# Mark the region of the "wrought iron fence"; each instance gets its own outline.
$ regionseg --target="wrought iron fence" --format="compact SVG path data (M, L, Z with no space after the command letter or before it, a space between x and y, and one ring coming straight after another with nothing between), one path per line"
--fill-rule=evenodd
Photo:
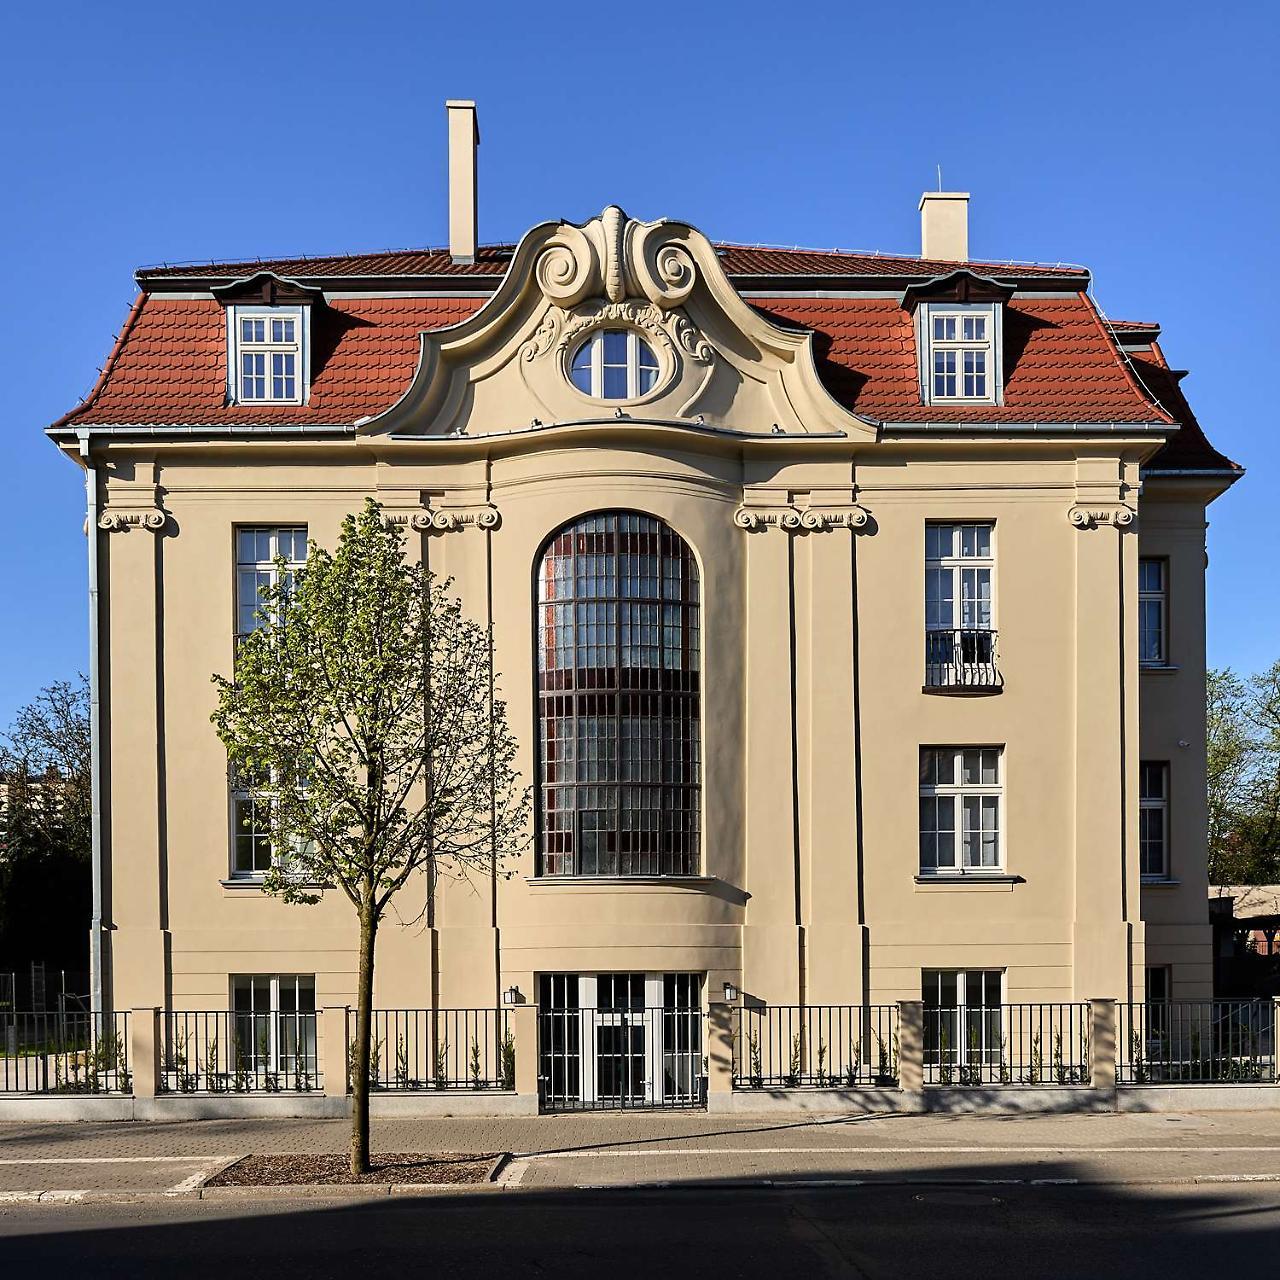
M675 1108L703 1106L706 1100L706 1072L704 1017L702 1010L656 1007L621 1009L540 1009L538 1013L539 1053L539 1102L543 1111L648 1108Z
M997 664L997 632L993 629L926 630L925 641L925 687L930 688L952 688L995 689L1002 683Z
M515 1090L515 1042L508 1008L498 1008L373 1010L369 1070L371 1088L381 1090ZM349 1011L349 1044L354 1042L356 1011Z
M740 1008L734 1044L734 1087L738 1089L788 1088L847 1088L895 1085L898 1078L898 1009L891 1005L837 1006L830 1005L770 1006Z
M164 1029L159 1090L168 1093L241 1093L316 1092L324 1086L319 1064L317 1015L313 1012L247 1012L219 1010L215 1011L175 1011L163 1016Z
M1090 1006L1086 1003L1019 1003L984 1006L950 1007L924 1007L924 1070L926 1084L964 1087L999 1085L1078 1085L1090 1083Z
M0 1093L131 1094L132 1079L129 1067L129 1013L47 1012L4 1012L0 1012Z
M1239 1000L1208 999L1124 1004L1119 1005L1117 1080L1121 1084L1176 1083L1269 1083L1278 1080L1276 1005L1271 999Z

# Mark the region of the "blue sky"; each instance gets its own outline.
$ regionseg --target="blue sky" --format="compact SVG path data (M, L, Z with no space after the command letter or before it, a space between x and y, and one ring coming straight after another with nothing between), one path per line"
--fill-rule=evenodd
M481 238L510 241L546 217L586 218L615 201L637 217L683 217L718 239L909 252L918 250L917 200L942 165L945 186L972 191L970 248L975 256L1087 263L1109 316L1160 320L1170 361L1194 372L1184 385L1212 439L1251 473L1210 511L1210 661L1250 670L1280 657L1280 594L1261 588L1274 571L1280 437L1265 389L1275 363L1273 282L1280 203L1274 75L1280 48L1280 6L1270 3L1125 5L688 3L572 6L533 26L530 4L345 3L177 5L171 3L14 5L0 50L0 242L8 303L0 312L4 383L0 493L0 566L10 607L0 615L0 725L43 684L82 669L87 661L82 477L39 433L90 388L132 301L134 267L166 260L336 252L445 242L445 97L476 97L481 117Z

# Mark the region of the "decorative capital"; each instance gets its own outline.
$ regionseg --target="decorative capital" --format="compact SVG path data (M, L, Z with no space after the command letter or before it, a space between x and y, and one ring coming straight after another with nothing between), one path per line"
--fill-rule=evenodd
M774 506L749 506L745 504L738 507L734 514L734 523L742 529L753 532L776 528L786 531L793 531L801 528L801 515L794 507L788 505Z
M98 527L104 531L113 532L127 531L132 528L143 528L158 532L164 528L167 521L166 513L156 508L148 509L108 509L101 514L98 521Z
M805 530L820 531L836 528L845 528L854 529L866 526L871 516L867 509L857 504L851 504L847 506L829 507L808 507L801 514L801 525Z
M393 511L386 514L387 524L410 528L417 532L451 532L471 526L487 530L497 529L501 522L500 512L494 505L488 503L471 506L445 507L431 507L410 511Z
M1131 508L1122 504L1104 507L1089 507L1074 505L1068 510L1068 519L1073 526L1082 530L1108 525L1125 528L1133 524L1136 518L1136 512Z
M871 514L858 504L812 506L799 509L791 505L760 505L745 503L734 512L734 524L748 531L758 531L774 527L789 532L819 532L839 528L857 529L866 526Z

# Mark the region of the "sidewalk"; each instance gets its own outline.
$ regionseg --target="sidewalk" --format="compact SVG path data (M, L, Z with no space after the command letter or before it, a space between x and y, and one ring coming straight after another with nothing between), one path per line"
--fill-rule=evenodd
M1249 1113L1025 1116L869 1116L780 1121L714 1117L701 1113L609 1113L502 1119L381 1119L373 1127L374 1151L512 1152L496 1190L608 1186L808 1185L921 1182L1018 1183L1155 1183L1209 1181L1280 1181L1280 1112ZM340 1152L347 1147L346 1121L216 1121L158 1124L0 1125L0 1200L43 1193L113 1192L190 1193L226 1162L252 1152Z

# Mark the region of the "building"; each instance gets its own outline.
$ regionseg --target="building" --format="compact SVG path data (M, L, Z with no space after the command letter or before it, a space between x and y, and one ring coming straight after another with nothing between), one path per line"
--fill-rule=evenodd
M264 898L256 881L269 853L229 781L208 713L275 554L299 560L308 537L332 544L342 516L373 495L493 632L497 667L537 802L536 833L512 879L415 890L380 936L375 1003L397 1008L494 1006L508 989L552 1009L698 1008L728 985L768 1005L877 1005L908 998L956 1010L1008 1002L1210 995L1212 962L1205 862L1204 651L1205 509L1241 472L1207 442L1162 354L1157 325L1107 321L1084 268L975 261L968 256L966 194L926 193L921 258L719 245L681 221L636 222L614 206L584 224L541 223L514 246L476 244L474 106L452 103L450 249L140 270L135 306L90 397L48 430L87 472L100 718L102 999L121 1007L293 1009L351 1001L356 933L349 906L332 894L305 910Z

